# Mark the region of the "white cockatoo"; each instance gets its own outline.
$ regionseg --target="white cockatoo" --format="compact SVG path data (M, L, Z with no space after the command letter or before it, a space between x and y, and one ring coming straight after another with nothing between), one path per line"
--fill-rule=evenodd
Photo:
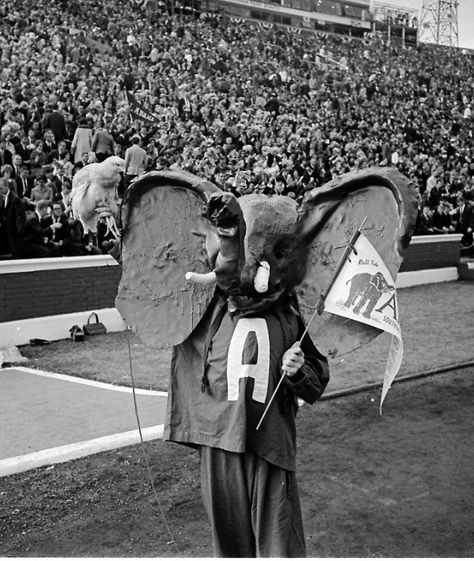
M86 231L96 232L100 210L109 209L112 215L106 217L108 228L118 240L120 236L114 217L118 215L118 200L117 189L124 173L125 163L123 159L117 156L112 156L99 163L92 163L85 166L72 177L71 204L74 217L80 220Z

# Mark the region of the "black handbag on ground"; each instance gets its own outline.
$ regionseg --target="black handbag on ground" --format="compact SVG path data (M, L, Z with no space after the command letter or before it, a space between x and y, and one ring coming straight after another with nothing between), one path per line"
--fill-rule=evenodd
M84 333L83 329L81 329L79 325L73 325L69 331L71 335L71 339L75 342L80 341L84 341Z
M106 328L104 324L100 322L97 313L93 312L90 315L86 324L83 325L83 330L85 335L97 335L106 333ZM95 321L93 324L91 321L95 316Z

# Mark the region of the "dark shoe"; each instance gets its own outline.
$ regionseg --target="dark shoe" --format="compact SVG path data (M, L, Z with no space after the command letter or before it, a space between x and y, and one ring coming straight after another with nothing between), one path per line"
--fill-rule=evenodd
M84 333L81 327L77 325L74 325L69 331L71 335L71 338L74 342L79 341L84 341Z
M34 346L38 346L47 345L51 343L51 341L44 339L38 338L34 338L29 340L30 345Z

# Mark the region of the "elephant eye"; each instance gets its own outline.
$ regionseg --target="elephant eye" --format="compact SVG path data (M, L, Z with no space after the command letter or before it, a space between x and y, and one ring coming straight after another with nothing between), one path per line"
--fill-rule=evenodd
M273 249L273 253L277 260L279 260L283 258L287 255L288 251L288 242L285 240L279 240L275 245Z

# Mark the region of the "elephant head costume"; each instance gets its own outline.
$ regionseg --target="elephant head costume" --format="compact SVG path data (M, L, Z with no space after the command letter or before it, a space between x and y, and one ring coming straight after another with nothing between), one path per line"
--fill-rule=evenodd
M265 309L290 293L305 322L312 314L317 300L330 281L339 259L353 232L366 217L364 232L382 258L395 279L412 234L417 213L415 192L407 178L392 168L371 168L362 171L352 172L308 193L303 207L299 209L295 201L285 196L246 195L238 198L209 182L183 171L159 171L147 173L134 181L127 191L122 205L121 280L115 304L126 321L144 342L157 348L180 344L188 337L203 316L217 287L228 295L232 306L243 311ZM348 352L370 340L380 332L372 327L324 313L311 324L310 335L316 339L321 350L332 356Z

